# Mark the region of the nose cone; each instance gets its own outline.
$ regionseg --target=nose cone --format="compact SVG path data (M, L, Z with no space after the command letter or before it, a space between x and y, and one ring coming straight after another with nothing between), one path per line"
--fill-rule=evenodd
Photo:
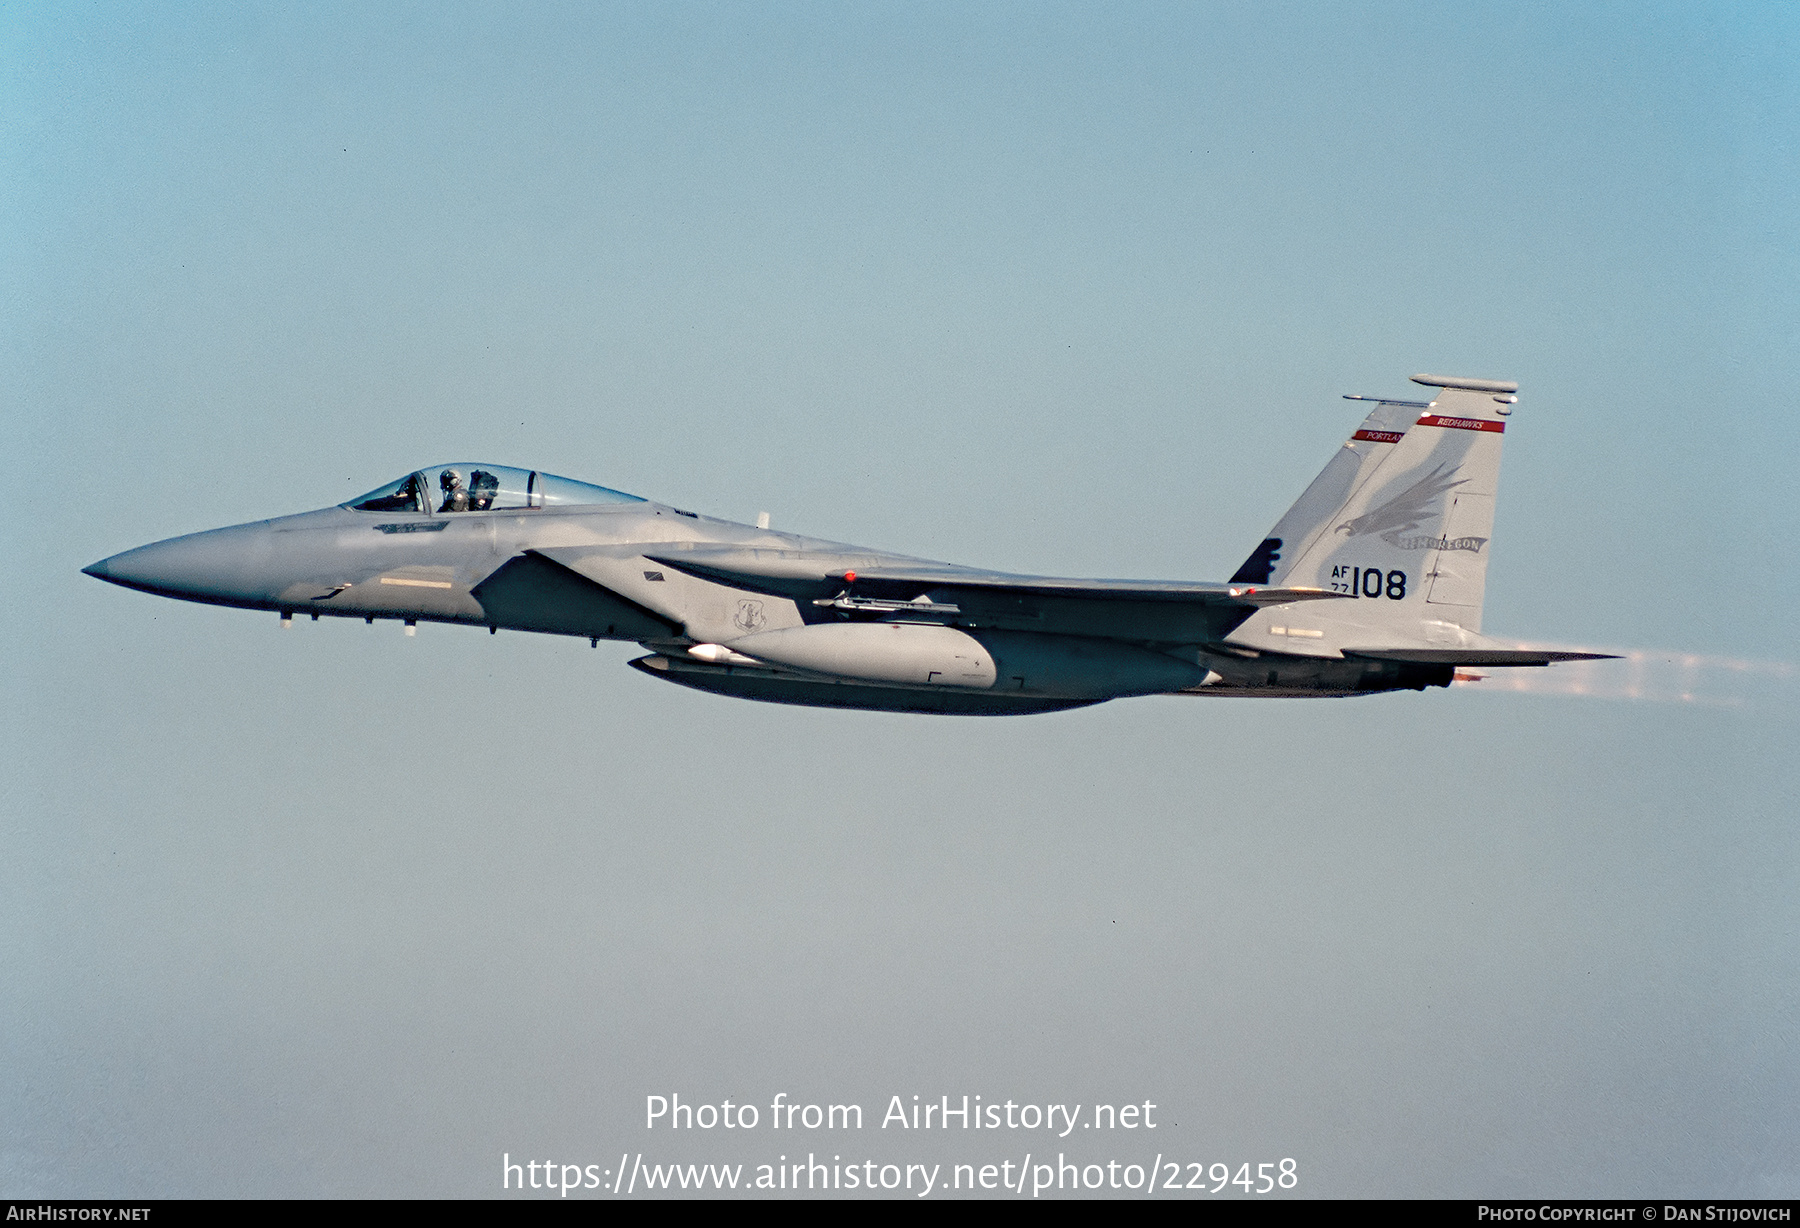
M263 606L271 600L266 566L270 552L270 531L266 525L243 525L166 540L120 553L83 568L83 573L112 583L160 595L217 604Z

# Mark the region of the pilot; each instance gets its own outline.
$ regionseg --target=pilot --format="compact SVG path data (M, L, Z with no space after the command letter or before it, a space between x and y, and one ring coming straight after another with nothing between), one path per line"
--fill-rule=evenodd
M439 509L439 513L454 512L464 512L469 510L469 494L463 483L463 478L461 472L453 468L444 470L440 475L439 482L445 497Z
M498 479L496 475L482 470L474 470L470 478L472 501L470 510L485 511L490 509L498 493Z

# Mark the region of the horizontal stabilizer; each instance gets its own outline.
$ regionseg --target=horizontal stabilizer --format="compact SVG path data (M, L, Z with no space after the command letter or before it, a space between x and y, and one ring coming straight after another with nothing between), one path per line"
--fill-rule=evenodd
M1544 666L1552 663L1582 660L1618 659L1615 654L1533 650L1479 649L1424 649L1412 648L1372 649L1343 649L1344 657L1419 664L1501 667Z

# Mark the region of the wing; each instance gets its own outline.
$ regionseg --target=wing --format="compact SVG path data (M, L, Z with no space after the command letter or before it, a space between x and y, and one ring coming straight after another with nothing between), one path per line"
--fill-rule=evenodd
M962 626L1023 630L1169 644L1203 643L1217 640L1261 606L1341 597L1325 590L1208 583L1060 578L990 571L877 555L680 544L645 549L645 558L694 576L746 590L782 596L821 609L875 616L914 615L930 621L953 621Z

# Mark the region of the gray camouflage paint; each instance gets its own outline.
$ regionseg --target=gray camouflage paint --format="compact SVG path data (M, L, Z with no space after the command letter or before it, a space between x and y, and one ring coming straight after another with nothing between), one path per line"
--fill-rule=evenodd
M1143 694L1295 696L1348 695L1449 685L1457 665L1542 665L1559 654L1512 654L1478 635L1484 552L1461 545L1457 508L1473 507L1488 540L1503 428L1513 400L1491 382L1414 377L1445 388L1411 430L1390 403L1378 407L1263 543L1274 586L1057 579L979 571L724 521L645 501L486 510L362 510L352 504L180 537L120 553L83 570L98 578L167 597L297 615L435 622L639 642L651 653L631 663L652 677L719 694L783 703L959 714L1036 713ZM1463 552L1454 569L1439 560Z

